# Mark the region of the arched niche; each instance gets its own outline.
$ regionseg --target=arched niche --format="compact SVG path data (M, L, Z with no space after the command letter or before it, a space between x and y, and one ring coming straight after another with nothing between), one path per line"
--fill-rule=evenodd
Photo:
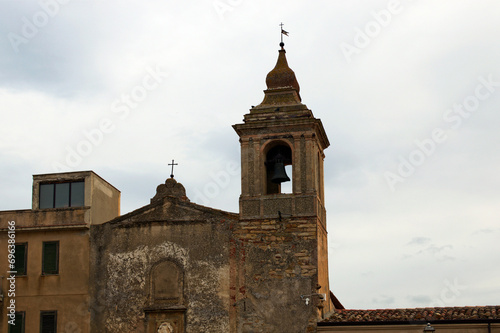
M277 194L282 193L282 182L277 181L274 180L277 174L285 176L288 176L290 182L293 182L293 165L292 150L289 144L285 141L277 140L269 143L264 150L264 177L265 183L264 194ZM283 182L287 182L287 180L283 181Z
M152 267L150 276L151 294L151 299L153 303L167 303L172 305L176 304L180 305L183 301L183 293L184 275L183 271L178 264L170 260L166 260L158 263Z

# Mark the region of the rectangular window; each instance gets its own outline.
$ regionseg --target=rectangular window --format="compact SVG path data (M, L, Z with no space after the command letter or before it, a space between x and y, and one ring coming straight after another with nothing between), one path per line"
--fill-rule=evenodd
M54 184L40 184L39 199L39 206L41 209L46 208L53 208L54 206Z
M57 327L57 311L41 311L40 316L40 333L56 333Z
M40 184L39 199L39 209L54 208L77 207L84 206L84 181L78 181L76 182L50 183L51 184Z
M55 184L55 203L54 207L57 208L65 207L69 207L70 201L70 183L57 183L59 184Z
M8 324L8 333L25 333L25 312L15 312L15 322L14 320L15 325L12 325Z
M27 243L22 243L24 244L15 244L15 258L14 271L17 271L16 275L21 276L23 276L27 274Z
M59 241L53 241L51 242L43 242L42 257L42 275L58 274L59 245Z
M84 206L84 182L82 181L80 182L75 182L71 183L70 202L70 206L73 207L77 207Z

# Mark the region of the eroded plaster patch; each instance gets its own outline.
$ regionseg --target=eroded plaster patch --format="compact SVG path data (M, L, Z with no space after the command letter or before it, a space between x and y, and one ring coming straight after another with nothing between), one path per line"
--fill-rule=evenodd
M112 253L108 255L107 273L108 277L104 298L108 304L105 308L107 310L106 325L110 332L130 332L136 330L140 320L144 318L144 308L147 302L148 288L147 284L150 267L155 263L164 260L174 260L183 266L184 271L188 271L189 261L189 254L188 250L172 242L165 242L155 246L140 246L133 251L118 253Z

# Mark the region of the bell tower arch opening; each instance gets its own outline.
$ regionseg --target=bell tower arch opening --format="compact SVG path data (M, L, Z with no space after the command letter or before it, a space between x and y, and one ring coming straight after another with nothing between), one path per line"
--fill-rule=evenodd
M263 193L268 194L293 193L293 166L292 151L289 145L282 141L276 141L269 144L266 148L267 153L265 153L265 166L264 170L265 178L264 182L265 186ZM290 186L282 186L282 183L286 183ZM291 178L287 175L292 175L292 178Z

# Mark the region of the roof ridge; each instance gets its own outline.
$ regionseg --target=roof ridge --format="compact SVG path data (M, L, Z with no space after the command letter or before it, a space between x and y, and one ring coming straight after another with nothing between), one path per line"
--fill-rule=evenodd
M400 321L404 322L411 321L420 321L424 320L431 321L452 321L475 320L500 320L500 305L479 305L477 306L461 306L439 307L405 308L367 309L335 309L331 314L324 322L340 323L347 322L391 322Z
M450 309L471 308L479 308L496 307L500 307L500 305L477 305L475 306L464 306L432 307L422 307L408 308L410 307L404 308L387 308L365 309L335 309L338 311L376 311L397 310L403 310L424 309Z

